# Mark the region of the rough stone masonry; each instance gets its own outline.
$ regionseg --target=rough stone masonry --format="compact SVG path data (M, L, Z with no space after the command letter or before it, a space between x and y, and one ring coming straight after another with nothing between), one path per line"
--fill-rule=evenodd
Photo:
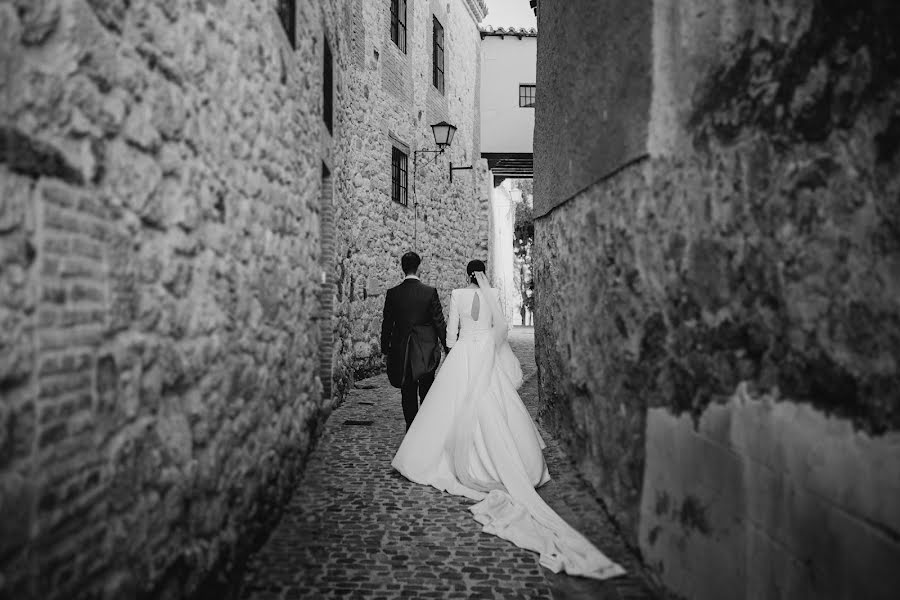
M181 597L200 587L204 576L234 559L276 516L330 406L322 401L315 373L317 340L311 317L317 309L320 164L314 135L321 120L320 89L309 84L322 71L309 35L292 51L270 3L220 0L0 0L0 477L0 598L132 597L148 592L157 597Z
M540 0L538 86L541 90L535 135L535 213L536 339L544 417L568 436L583 471L651 567L668 587L685 598L893 598L900 584L900 504L900 225L900 8L893 2L699 0L601 3ZM554 108L564 101L572 107L564 115Z
M332 266L336 287L335 322L335 377L338 389L345 389L353 379L382 371L379 337L385 290L401 282L400 256L413 248L423 257L420 275L425 282L438 288L446 314L450 290L465 284L465 265L473 258L487 259L490 191L485 162L480 159L480 137L478 125L480 35L477 25L486 11L482 0L406 2L406 52L390 36L390 2L351 0L345 3L339 27L344 34L346 61L342 69L342 93L335 133L336 223L335 254ZM391 200L391 152L395 146L408 156L408 204L404 206ZM432 83L433 27L436 20L444 29L445 90L441 92ZM431 125L444 120L458 127L452 145L441 154L430 153L436 149ZM472 171L456 171L452 184L449 179L449 164L475 167ZM427 150L416 158L415 150Z

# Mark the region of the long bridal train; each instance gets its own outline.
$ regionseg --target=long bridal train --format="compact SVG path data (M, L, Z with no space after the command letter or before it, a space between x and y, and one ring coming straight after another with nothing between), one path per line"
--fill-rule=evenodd
M453 346L392 462L392 466L411 481L477 501L470 510L485 532L504 538L518 546L540 553L540 563L553 571L605 580L625 572L556 514L540 497L534 489L551 480L542 454L544 442L517 392L522 382L521 368L506 339L508 328L500 310L495 289L487 287L486 279L479 275L479 287L454 290L451 295L447 345ZM479 315L479 306L488 308Z

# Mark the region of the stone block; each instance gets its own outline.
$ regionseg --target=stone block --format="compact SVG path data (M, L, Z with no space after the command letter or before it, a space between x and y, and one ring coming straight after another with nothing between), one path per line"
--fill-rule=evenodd
M150 218L152 223L156 223L160 216L154 213L148 212L147 202L161 180L162 172L158 164L147 155L134 149L119 140L108 145L107 150L107 167L109 174L105 179L110 193L144 218Z
M25 321L17 314L0 305L0 324L5 332L4 338L0 345L0 382L5 386L22 383L33 370L36 358L35 349L32 337L26 328Z
M16 149L15 168L20 171L38 175L47 175L75 183L87 182L95 178L99 167L95 149L89 140L66 138L62 137L46 139L24 135L14 135L10 146Z
M25 225L26 208L31 199L31 188L27 180L4 172L2 178L0 190L0 235L9 233Z
M119 32L123 31L128 5L128 0L88 0L88 4L94 11L99 21L105 26Z
M188 115L186 99L177 86L167 82L158 84L152 106L151 124L164 139L174 139L180 135L186 123Z
M59 237L53 237L49 235L45 238L43 245L43 251L47 254L54 254L63 256L69 253L71 242L70 238L61 236ZM48 269L46 274L52 274L52 269Z
M33 484L16 472L5 472L0 477L0 508L4 517L0 522L0 560L3 560L12 553L24 547L30 540L33 520L32 513L36 498L36 491Z
M72 303L78 303L84 302L88 303L101 304L105 302L106 296L105 289L100 287L76 283L70 288L69 297Z
M143 150L151 152L157 149L161 140L159 132L153 122L153 109L146 103L142 103L132 106L124 124L123 133L126 140Z

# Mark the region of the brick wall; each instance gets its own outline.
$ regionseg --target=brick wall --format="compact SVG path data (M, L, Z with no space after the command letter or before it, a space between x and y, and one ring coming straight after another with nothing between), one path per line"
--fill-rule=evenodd
M319 312L317 316L319 320L319 375L323 388L323 397L327 399L332 397L334 369L334 305L335 287L333 274L330 267L334 257L335 231L334 214L333 179L330 172L323 172L321 192L320 221L321 225L320 240L321 252L319 261L322 275L322 281L319 291Z
M406 52L402 51L398 45L392 41L390 31L390 2L377 2L378 10L374 13L378 18L374 22L370 20L365 23L369 34L380 42L373 47L373 52L383 53L381 73L381 88L392 97L392 104L397 107L411 108L413 104L413 93L412 64L415 59L411 54L412 49L416 46L416 36L421 34L415 19L409 18L414 14L415 6L407 7L406 36ZM359 66L364 70L364 65Z

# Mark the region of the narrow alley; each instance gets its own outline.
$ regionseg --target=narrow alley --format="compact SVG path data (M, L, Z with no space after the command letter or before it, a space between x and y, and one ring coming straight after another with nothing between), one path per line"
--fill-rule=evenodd
M282 519L263 548L250 561L240 597L246 600L288 600L292 598L534 598L584 600L648 600L657 597L641 577L641 569L607 520L596 518L602 511L595 498L568 461L557 441L541 430L548 447L545 454L553 480L540 490L542 498L609 556L628 569L628 575L603 582L553 573L539 566L537 555L484 532L466 508L470 501L409 482L389 466L405 432L398 391L390 387L384 374L358 382L331 416L303 478ZM537 391L533 328L514 328L510 341L527 377L520 392L531 414L537 416Z
M560 600L893 600L900 596L900 64L900 0L0 0L0 600L286 600L296 598L540 598ZM438 356L460 344L434 387ZM509 325L520 366L502 340Z

